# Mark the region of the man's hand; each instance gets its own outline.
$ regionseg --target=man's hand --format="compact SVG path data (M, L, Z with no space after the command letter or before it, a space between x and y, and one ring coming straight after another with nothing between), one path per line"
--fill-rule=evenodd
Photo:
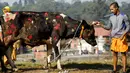
M94 21L93 20L92 25L96 25L100 22L97 21Z
M127 33L126 32L120 37L121 41Z
M93 21L92 24L93 25L103 26L103 24L101 22L97 21Z

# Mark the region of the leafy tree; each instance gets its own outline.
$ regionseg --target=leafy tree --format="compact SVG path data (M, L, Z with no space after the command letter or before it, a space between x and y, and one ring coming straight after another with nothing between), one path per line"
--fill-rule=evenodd
M28 0L28 4L35 4L35 1L33 0Z
M19 6L22 6L22 0L19 0Z
M24 0L24 4L26 7L27 3L28 5L27 0Z
M106 0L106 4L109 6L112 2L117 2L114 0Z
M83 7L85 8L82 10L83 14L81 16L82 19L86 19L87 21L98 20L104 17L104 14L105 16L108 11L108 7L105 2L104 0L95 0L92 2L93 1L88 2L88 1L83 3L82 5L85 5Z
M14 11L20 11L22 7L21 4L17 3L19 2L14 2L12 7L11 10Z
M123 12L129 16L130 18L130 8L129 10L130 6L130 3L122 2L122 7L120 8L122 12Z

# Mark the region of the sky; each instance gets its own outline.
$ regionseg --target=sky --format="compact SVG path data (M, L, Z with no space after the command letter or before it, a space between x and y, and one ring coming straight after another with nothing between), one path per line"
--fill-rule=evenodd
M8 2L11 6L12 4L13 3L16 1L19 1L17 0L0 0L2 2ZM130 0L115 0L120 3L123 1L130 3ZM64 1L71 2L71 0L70 0L66 0ZM89 0L80 0L83 1L91 1Z

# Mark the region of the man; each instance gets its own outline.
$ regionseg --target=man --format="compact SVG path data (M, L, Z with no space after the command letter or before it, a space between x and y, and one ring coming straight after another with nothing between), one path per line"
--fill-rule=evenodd
M122 56L123 72L124 73L126 73L126 69L127 59L126 54L128 50L128 45L126 39L126 35L128 31L130 26L129 25L128 17L123 13L120 12L118 3L116 2L114 2L110 4L110 10L113 14L110 16L109 21L106 25L104 25L100 22L96 21L97 22L93 22L93 24L102 26L102 27L107 29L111 29L111 34L112 40L111 49L113 56L113 69L112 73L116 73L117 71L118 54L118 52L121 52Z

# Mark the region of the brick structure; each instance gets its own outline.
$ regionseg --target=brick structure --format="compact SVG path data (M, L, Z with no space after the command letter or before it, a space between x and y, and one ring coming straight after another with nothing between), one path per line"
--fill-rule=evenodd
M110 36L110 30L107 30L101 27L94 27L95 31L95 36Z
M46 56L47 58L47 50L46 52L47 48L46 50L46 45L39 45L41 46L36 46L32 48L32 49L34 53L34 57L36 60L40 60L45 58Z

